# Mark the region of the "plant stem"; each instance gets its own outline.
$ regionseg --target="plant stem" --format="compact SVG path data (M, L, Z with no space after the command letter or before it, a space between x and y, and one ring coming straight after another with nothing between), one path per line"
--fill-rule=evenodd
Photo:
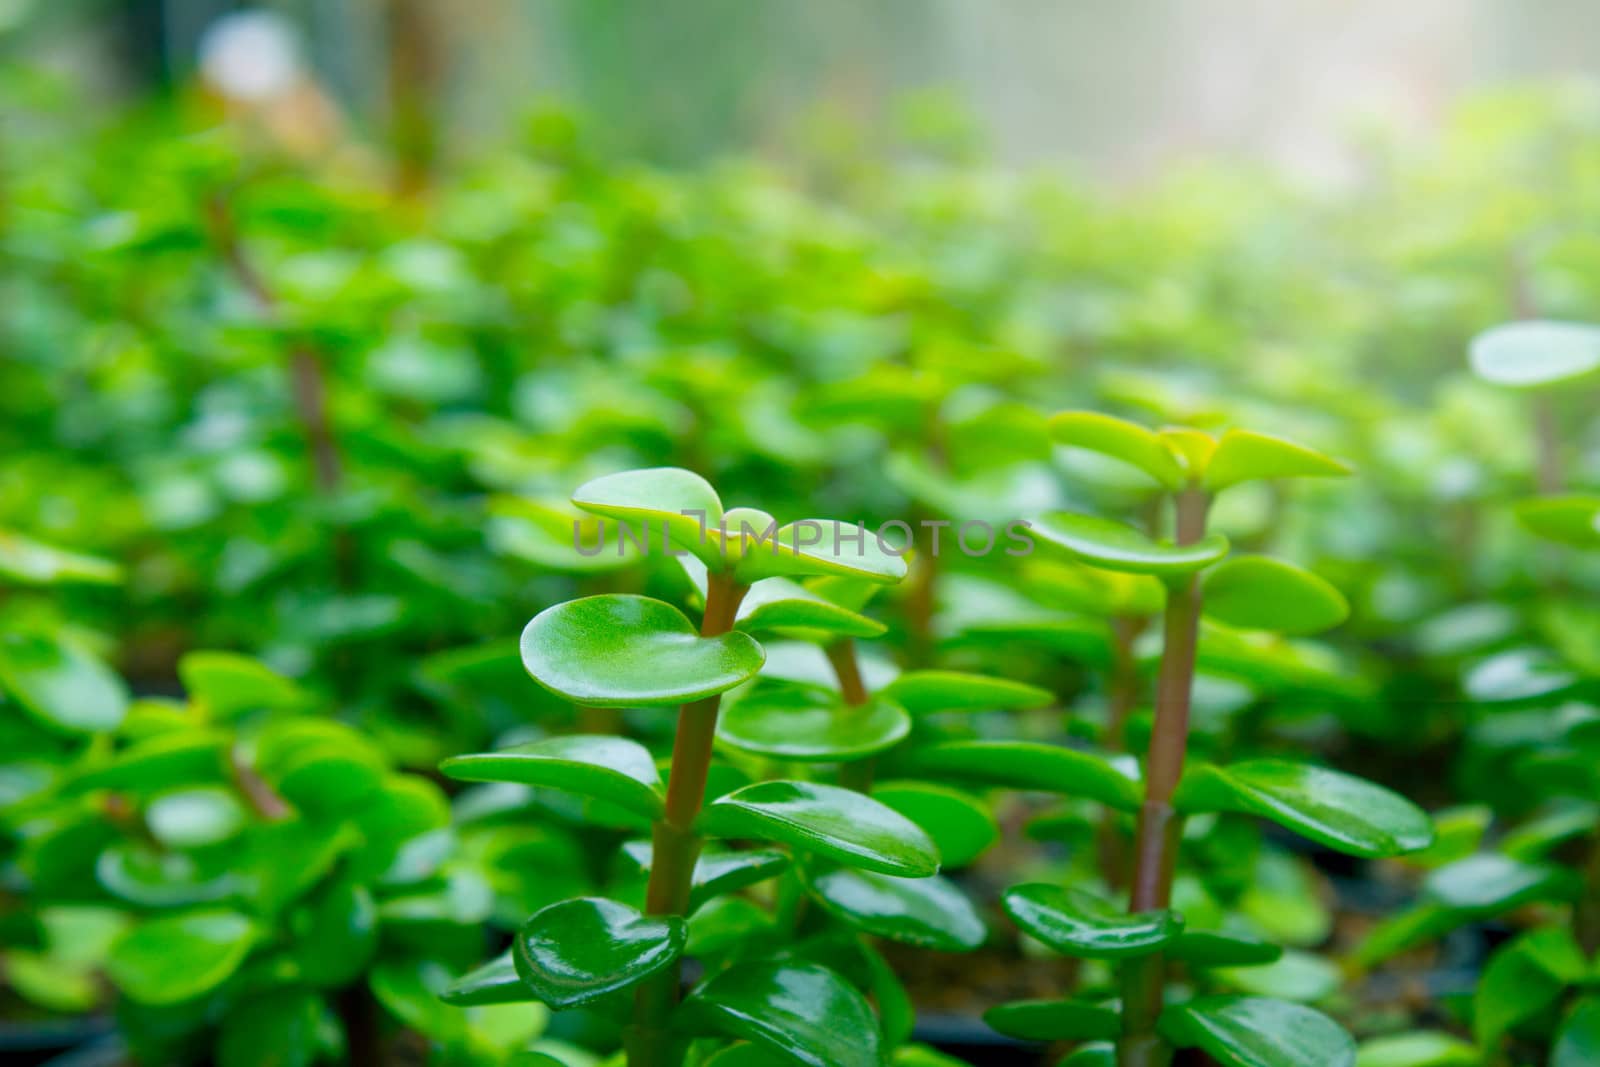
M869 694L862 679L853 638L844 638L825 647L824 651L838 679L845 702L852 707L861 707L869 701ZM870 792L875 770L874 759L870 757L841 764L840 783L846 787L862 793Z
M1108 751L1125 752L1127 722L1138 703L1139 681L1133 646L1146 624L1145 618L1137 616L1118 616L1112 619L1113 641L1113 661L1108 690L1108 719L1104 745ZM1121 812L1108 808L1102 816L1097 836L1098 852L1102 874L1113 888L1125 888L1127 879L1128 853L1126 839L1120 826Z
M1169 907L1182 821L1171 802L1182 773L1186 754L1201 597L1197 573L1170 583L1164 617L1164 643L1155 701L1155 720L1145 767L1145 796L1139 816L1129 908L1133 913ZM1164 1005L1165 961L1160 953L1131 961L1123 967L1123 1034L1118 1043L1118 1067L1165 1067L1172 1052L1156 1034L1156 1025ZM1177 543L1191 544L1203 537L1210 496L1192 486L1177 495Z
M713 750L720 694L681 705L676 732L663 817L654 824L652 859L645 910L650 915L686 915L693 870L703 842L694 829L694 822L701 809ZM633 1023L626 1042L629 1067L671 1067L681 1062L682 1044L669 1033L670 1017L681 993L681 963L672 965L640 985L636 993ZM710 574L701 629L702 636L716 636L730 631L747 588L726 575Z

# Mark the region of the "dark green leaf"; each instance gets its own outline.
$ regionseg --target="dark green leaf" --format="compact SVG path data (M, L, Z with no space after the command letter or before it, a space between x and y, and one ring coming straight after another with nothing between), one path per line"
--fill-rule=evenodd
M1121 1034L1121 1020L1117 1007L1081 1000L1064 1000L1019 1001L998 1005L984 1012L984 1021L993 1029L1008 1036L1027 1041L1092 1040L1115 1040Z
M1161 1034L1180 1047L1197 1047L1226 1067L1354 1067L1356 1055L1355 1044L1346 1031L1326 1015L1304 1006L1260 997L1211 996L1166 1008L1158 1024Z
M680 1025L692 1031L716 1033L764 1046L806 1067L883 1067L878 1023L864 997L832 971L811 963L762 963L739 964L713 977L688 997L679 1012Z
M901 878L822 863L803 864L800 871L809 891L824 909L861 930L905 944L949 952L969 951L980 946L987 936L986 927L969 900L953 883L943 877Z
M654 820L663 811L664 789L653 757L641 744L624 738L595 735L573 735L546 739L495 752L452 757L441 764L442 773L461 781L506 782L558 789L611 802Z
M586 1004L631 986L674 963L683 954L687 933L683 918L676 916L645 916L623 903L602 898L580 898L548 906L527 921L513 939L513 957L517 972L538 999L553 1008L562 1009Z
M716 800L702 812L697 827L709 836L776 841L859 868L897 876L924 877L938 872L937 847L918 826L884 805L852 790L813 783L774 781L750 785Z
M961 741L916 747L896 761L897 772L934 777L950 776L972 782L1027 791L1036 791L1086 797L1123 810L1137 811L1142 799L1141 785L1102 757L1072 749L1027 742Z
M967 866L998 839L999 829L993 815L981 800L960 791L931 783L895 780L880 782L872 787L871 796L898 812L923 829L935 843L941 857L941 867L947 870Z
M1051 948L1068 956L1095 959L1123 959L1150 954L1173 942L1182 931L1183 918L1172 911L1154 911L1129 914L1085 892L1042 883L1013 886L1002 895L1002 906L1019 928Z
M167 1005L193 999L217 987L236 971L255 943L259 932L249 918L237 913L219 910L190 912L146 920L114 943L107 961L107 973L127 997L142 1004Z
M870 757L896 745L911 732L911 720L906 710L893 701L876 695L860 706L846 704L837 692L822 687L763 683L731 705L721 717L717 729L717 740L737 750L774 759L803 762L846 762Z

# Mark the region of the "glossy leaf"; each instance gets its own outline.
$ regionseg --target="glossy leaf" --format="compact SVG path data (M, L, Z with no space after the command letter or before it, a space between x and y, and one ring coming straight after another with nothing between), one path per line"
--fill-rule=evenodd
M1081 1046L1060 1061L1057 1067L1116 1067L1117 1062L1116 1047L1110 1043L1095 1042Z
M246 818L243 808L233 791L218 787L200 787L166 792L154 798L146 808L145 821L152 835L164 846L175 849L195 848L215 844L235 835L244 825Z
M1273 479L1287 477L1330 477L1350 475L1351 467L1311 448L1275 436L1235 429L1223 435L1206 469L1203 482L1206 489L1216 492L1248 480Z
M801 865L802 878L814 899L827 911L862 931L902 943L947 952L969 951L982 945L988 930L967 897L950 881L940 876L921 878L901 878L822 863L810 863Z
M773 849L705 849L697 858L691 881L688 910L691 914L716 897L743 889L778 876L788 869L791 861L786 853ZM652 865L652 847L650 841L634 841L624 845L625 852L647 872Z
M1425 899L1453 909L1485 916L1509 910L1537 900L1559 900L1571 897L1578 888L1572 873L1551 865L1525 862L1497 853L1482 853L1465 858L1430 872L1422 887Z
M1180 576L1200 570L1222 559L1228 551L1228 540L1220 534L1210 534L1187 546L1153 539L1132 527L1110 519L1077 513L1058 512L1033 520L1031 531L1044 541L1059 547L1087 563L1110 570L1164 577Z
M1378 785L1336 771L1279 760L1257 760L1221 767L1199 764L1186 773L1174 801L1180 812L1222 811L1245 813L1267 818L1331 848L1359 856L1376 857L1398 855L1428 847L1434 836L1428 815L1402 797Z
M1173 911L1154 911L1129 914L1083 891L1040 883L1011 887L1002 896L1003 909L1024 932L1064 955L1080 958L1116 960L1148 955L1173 942L1183 930L1183 918Z
M57 731L76 734L105 732L115 729L122 721L130 701L126 685L108 666L73 643L36 632L11 632L0 635L0 688L10 693L21 707L42 724Z
M1349 603L1336 588L1315 574L1285 562L1261 556L1237 556L1226 561L1207 574L1204 583L1203 609L1207 615L1231 626L1299 635L1316 633L1338 625L1349 616Z
M120 990L132 1000L149 1005L170 1005L193 999L217 987L236 971L257 940L258 932L251 920L237 913L219 910L188 912L146 920L114 943L107 961L107 973Z
M623 903L602 898L579 898L548 906L535 914L518 931L512 943L515 969L538 1000L558 1010L586 1004L631 986L675 962L683 952L688 933L683 918L676 916L645 916Z
M1080 1000L1063 999L1019 1001L998 1005L987 1010L983 1017L986 1024L998 1032L1020 1040L1048 1042L1053 1041L1115 1040L1121 1033L1120 1014L1115 1006Z
M1281 958L1284 950L1278 945L1250 936L1212 931L1186 929L1166 951L1169 958L1196 966L1213 967L1233 967L1269 964Z
M439 997L447 1003L462 1007L496 1004L523 1003L537 1000L530 986L523 981L513 957L514 951L509 950L501 955L464 975L449 986Z
M867 638L880 636L888 629L885 625L854 610L831 601L797 582L780 576L759 581L751 586L740 606L738 622L740 628L752 632L791 629L800 629L841 636Z
M1135 423L1099 413L1086 411L1069 411L1053 415L1049 421L1052 436L1059 444L1092 451L1115 458L1144 472L1167 490L1182 488L1186 478L1184 469L1169 447L1158 434Z
M761 685L728 708L717 725L717 740L741 751L774 759L807 762L845 762L867 758L892 747L909 735L912 721L906 710L891 700L876 695L860 706L847 705L835 691L813 686Z
M441 772L456 780L480 782L506 782L557 789L613 803L650 819L659 818L664 806L664 789L654 758L641 744L624 738L595 735L572 735L546 739L494 752L453 757L441 763Z
M526 670L543 686L577 704L619 706L676 704L718 694L756 675L765 657L759 645L746 634L736 632L704 638L680 611L658 600L633 595L602 595L565 602L541 612L523 630L520 649Z
M806 1067L882 1067L881 1040L876 1019L863 996L830 970L812 963L743 963L721 972L694 991L685 1001L679 1012L680 1025L696 1033L715 1033L760 1045Z
M697 824L701 832L716 837L772 840L855 867L897 876L923 877L937 873L939 862L935 845L918 826L884 805L851 790L814 783L773 781L746 786L713 802L703 810Z
M871 796L904 816L922 828L936 844L945 870L967 866L999 839L999 828L992 813L981 800L958 790L931 783L900 780L879 782L872 788Z
M1302 1003L1318 1003L1328 999L1338 992L1344 979L1343 973L1333 961L1307 951L1289 950L1272 962L1213 968L1208 974L1214 981L1231 991Z
M950 776L970 782L1021 790L1046 792L1085 797L1126 811L1137 811L1142 799L1142 787L1102 757L1072 749L1028 742L978 741L956 741L916 747L896 762L897 772L931 777Z
M898 543L881 542L874 531L841 520L805 519L778 528L775 535L758 543L746 542L734 571L735 579L747 585L769 577L847 577L887 584L898 582L908 573L906 560Z
M1475 374L1489 384L1520 389L1537 389L1574 381L1600 370L1600 328L1578 323L1546 320L1527 320L1503 324L1484 331L1473 338L1469 347L1469 362Z
M699 475L680 468L669 467L624 471L594 479L579 487L572 495L572 503L583 510L627 523L636 531L644 531L657 546L664 532L673 544L696 555L716 570L722 568L720 545L707 536L707 530L723 521L723 506L714 488Z
M902 673L880 691L882 695L894 701L913 714L947 711L989 710L1042 707L1054 702L1054 695L1042 688L1006 679L946 670L916 670Z
M1356 1055L1355 1043L1344 1029L1326 1015L1301 1005L1259 997L1210 996L1166 1008L1161 1017L1158 1030L1179 1047L1197 1047L1225 1067L1354 1067Z

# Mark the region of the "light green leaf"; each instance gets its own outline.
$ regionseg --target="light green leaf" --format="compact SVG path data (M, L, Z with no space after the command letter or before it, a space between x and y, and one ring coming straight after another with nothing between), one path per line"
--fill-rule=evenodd
M687 997L679 1012L680 1024L693 1032L714 1033L759 1044L804 1067L882 1067L881 1039L876 1019L863 996L833 972L814 963L743 963L717 974Z
M449 986L439 997L447 1003L462 1007L498 1004L537 1002L537 998L531 988L521 978L513 958L513 951L509 950L501 955L464 975Z
M1579 1001L1569 1014L1558 1032L1551 1060L1551 1067L1587 1067L1600 1062L1600 996L1592 995Z
M1317 477L1344 476L1352 473L1349 466L1320 452L1284 439L1254 432L1234 429L1224 434L1205 472L1203 484L1210 492L1217 492L1244 481L1290 477Z
M681 612L664 602L635 595L600 595L562 603L540 613L523 629L521 651L525 668L542 686L580 705L627 706L676 704L718 694L757 674L765 655L753 639L740 631L704 638Z
M122 722L129 703L128 688L118 675L97 658L74 643L41 633L11 632L0 635L0 686L40 723L56 731L77 734L109 732Z
M139 1003L158 1006L188 1001L217 987L236 971L255 943L259 933L249 918L231 911L193 911L151 919L130 930L113 945L106 965L110 978L126 996Z
M1198 1047L1224 1067L1354 1067L1357 1048L1348 1033L1329 1017L1308 1007L1260 997L1211 996L1168 1007L1160 1017L1159 1032L1180 1047Z
M1433 827L1426 813L1402 797L1378 785L1342 773L1312 766L1271 759L1242 762L1224 768L1201 764L1187 771L1175 797L1175 807L1186 813L1225 811L1252 814L1267 818L1331 848L1358 856L1379 857L1403 854L1427 847L1433 839Z
M1059 444L1100 453L1124 462L1144 472L1163 487L1170 490L1181 488L1186 480L1184 469L1169 447L1158 434L1132 422L1095 412L1069 411L1055 414L1049 420L1052 435Z
M970 782L1027 791L1036 791L1086 797L1126 811L1136 811L1143 799L1140 785L1102 757L1073 749L1028 742L982 741L956 741L916 747L896 760L896 773L936 777L948 775Z
M872 797L898 812L923 829L934 841L939 851L942 868L948 870L962 867L972 862L999 838L999 830L993 814L981 800L963 792L933 783L894 780L876 783L871 791Z
M702 851L696 861L691 881L688 908L690 915L716 897L766 881L783 873L791 865L787 853L773 849L753 849L737 850L710 848ZM648 871L652 864L652 842L642 840L625 843L624 850L641 869Z
M629 524L636 533L643 530L658 545L664 533L675 545L692 553L716 570L724 569L720 544L706 534L723 520L723 506L714 488L705 479L690 471L670 467L624 471L589 481L574 492L571 503L584 510Z
M1538 536L1564 544L1583 549L1600 549L1600 496L1588 495L1569 495L1537 498L1520 501L1515 507L1516 516L1523 526Z
M817 686L762 683L727 709L717 726L717 740L741 751L774 759L804 762L845 762L868 758L898 744L911 732L911 719L905 709L891 700L876 695L860 706L846 704L836 691Z
M1090 564L1110 570L1164 577L1179 576L1195 572L1221 560L1228 552L1228 540L1220 534L1210 534L1191 544L1183 545L1153 539L1133 527L1105 518L1077 513L1057 512L1032 521L1032 531L1045 541Z
M532 742L496 752L457 756L442 762L441 772L459 781L504 782L553 788L613 803L651 819L660 818L664 803L664 789L654 758L641 744L624 738L595 735L571 735Z
M39 541L7 529L0 529L0 585L17 584L34 586L76 583L106 585L114 585L124 580L121 566L113 561L75 552Z
M1117 960L1149 955L1174 942L1183 929L1183 917L1166 909L1129 914L1085 892L1042 883L1032 883L1009 888L1002 896L1003 909L1023 931L1062 954L1078 958Z
M1519 389L1536 389L1572 382L1600 370L1600 329L1586 324L1545 320L1525 320L1495 326L1475 336L1469 345L1469 362L1475 374L1490 384Z
M1317 575L1285 562L1261 556L1238 556L1225 561L1205 576L1203 606L1206 615L1235 627L1299 635L1316 633L1341 624L1349 615L1349 603L1336 588Z
M881 690L882 694L914 714L948 711L985 710L1043 707L1053 702L1054 696L1047 690L1023 683L983 675L943 670L915 670L902 673Z
M814 783L773 781L752 784L718 799L702 811L697 824L701 832L714 837L772 840L855 867L897 876L923 877L937 873L939 864L936 846L918 826L884 805L848 789Z
M1436 1032L1420 1031L1376 1038L1363 1042L1358 1049L1356 1067L1478 1067L1481 1061L1473 1046L1452 1035Z
M826 519L805 519L780 527L774 537L765 539L758 544L752 538L742 545L739 560L734 570L736 580L747 585L772 577L838 576L862 579L887 584L900 582L908 572L904 554L889 550L900 546L881 543L873 530L859 527L853 523Z
M988 930L967 897L949 880L939 876L920 878L899 878L873 872L814 862L801 865L802 878L814 899L828 912L860 930L901 943L946 952L970 951L982 945Z

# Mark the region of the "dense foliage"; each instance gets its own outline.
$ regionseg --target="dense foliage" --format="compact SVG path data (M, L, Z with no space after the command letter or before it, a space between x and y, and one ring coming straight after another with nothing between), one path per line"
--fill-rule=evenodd
M802 178L743 162L680 175L606 161L567 117L539 115L522 144L411 196L390 195L375 160L353 150L308 162L251 121L222 122L191 101L93 128L47 87L18 78L0 185L0 955L7 1040L17 1045L108 1014L133 1063L355 1063L919 1067L974 1062L1270 1067L1600 1064L1600 330L1600 203L1600 100L1569 89L1485 99L1426 144L1369 143L1346 189L1312 194L1269 176L1199 168L1117 195L1045 173L992 172L926 140L893 166L822 158ZM820 515L871 528L854 543L807 543L803 521Z

